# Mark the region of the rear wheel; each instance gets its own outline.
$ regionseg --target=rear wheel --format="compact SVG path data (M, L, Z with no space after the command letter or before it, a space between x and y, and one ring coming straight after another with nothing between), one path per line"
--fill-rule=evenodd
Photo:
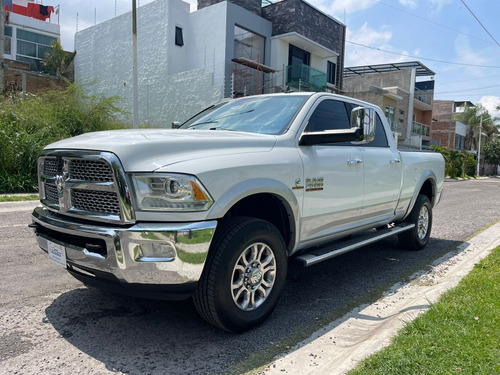
M193 297L195 305L200 315L210 323L218 327L231 332L240 332L250 329L264 321L274 310L278 302L284 286L287 272L287 256L284 242L280 233L272 224L263 220L252 218L240 217L221 223L214 238L204 271Z
M419 195L411 212L407 219L407 222L415 224L415 227L409 230L399 234L399 241L403 247L413 250L419 250L425 247L429 241L432 225L432 206L427 196L423 195Z

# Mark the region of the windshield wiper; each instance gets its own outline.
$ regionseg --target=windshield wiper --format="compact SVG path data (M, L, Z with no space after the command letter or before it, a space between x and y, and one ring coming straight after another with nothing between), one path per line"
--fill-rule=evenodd
M209 121L205 121L193 124L187 127L188 128L193 128L199 125L210 124L218 123L220 121L214 120L207 120Z

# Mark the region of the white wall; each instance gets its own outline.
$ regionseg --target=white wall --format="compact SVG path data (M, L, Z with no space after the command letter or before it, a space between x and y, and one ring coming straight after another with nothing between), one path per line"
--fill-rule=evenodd
M189 4L179 0L159 0L138 8L138 59L139 123L169 126L173 120L184 120L204 107L223 98L221 86L213 86L213 74L203 71L200 59L191 52L194 48L189 11ZM91 91L100 95L121 97L120 106L129 112L124 118L131 122L132 100L132 46L131 13L127 13L77 33L75 37L75 48L77 52L75 59L75 79L81 83L93 83L90 87ZM183 27L184 39L184 47L175 46L175 25ZM185 71L190 68L195 70Z
M456 121L456 126L455 133L457 134L465 137L467 134L468 128L469 126L462 123L458 121Z

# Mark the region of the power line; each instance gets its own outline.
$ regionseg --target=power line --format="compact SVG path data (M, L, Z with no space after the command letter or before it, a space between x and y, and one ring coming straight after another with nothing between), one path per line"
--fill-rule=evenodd
M352 44L364 47L369 49L378 50L378 51L395 55L414 58L419 60L423 60L436 62L441 63L455 65L472 67L485 68L500 69L500 66L496 66L480 65L463 63L453 62L435 59L428 58L406 54L390 51L376 47L369 46L359 43L351 41L346 40L346 42Z
M478 18L472 11L465 2L464 0L460 0L472 15L485 31L500 48L500 44L497 41L492 35L481 22Z
M465 33L455 29L443 24L430 20L400 8L392 6L392 5L385 3L379 0L373 0L376 2L380 4L398 11L409 15L414 17L425 21L452 31L483 42L490 44L494 44L494 43L475 36Z
M492 86L488 86L477 88L465 90L451 91L441 92L437 92L434 94L444 94L462 92L467 92L480 90L492 88L500 87L500 85L490 85Z

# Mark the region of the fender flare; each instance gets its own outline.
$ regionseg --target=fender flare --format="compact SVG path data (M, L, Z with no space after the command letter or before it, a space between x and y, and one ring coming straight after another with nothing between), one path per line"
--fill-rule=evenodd
M299 241L300 213L300 208L297 199L291 189L283 183L274 179L262 178L256 178L237 183L229 188L219 197L210 211L207 220L219 219L225 216L232 207L243 199L258 194L270 194L276 196L284 205L289 218L290 231L292 232L291 240L287 247L290 253Z

